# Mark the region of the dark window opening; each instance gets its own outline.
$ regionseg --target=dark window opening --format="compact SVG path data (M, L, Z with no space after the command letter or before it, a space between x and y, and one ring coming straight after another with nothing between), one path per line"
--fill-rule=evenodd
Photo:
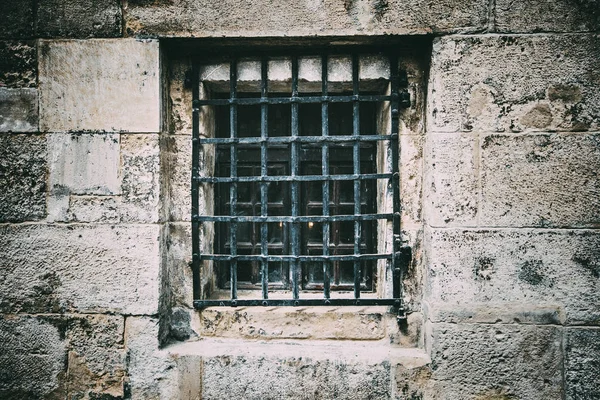
M400 230L398 166L398 108L408 103L407 91L401 91L397 57L381 54L365 56L296 56L249 58L231 57L225 62L204 64L199 60L193 63L192 229L194 294L194 305L199 308L214 305L393 305L401 309L399 256ZM214 275L214 289L229 290L229 299L210 299L210 291L201 286L203 269ZM377 276L384 275L392 290L379 286ZM260 293L260 297L240 298L237 291ZM287 298L270 299L273 291L288 292ZM347 293L346 297L332 296L332 292ZM321 299L310 294L322 292ZM288 65L290 74L281 73Z

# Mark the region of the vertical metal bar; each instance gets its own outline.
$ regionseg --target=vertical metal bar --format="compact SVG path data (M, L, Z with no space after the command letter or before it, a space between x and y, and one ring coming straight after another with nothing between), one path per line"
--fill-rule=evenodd
M230 137L233 139L237 137L237 81L237 59L233 58L230 63ZM234 218L230 224L230 256L231 254L230 271L231 299L237 299L237 222ZM237 177L237 144L233 142L230 146L230 177L234 178ZM236 215L237 207L237 182L230 183L230 214L232 217Z
M193 285L193 299L198 301L201 297L200 288L200 223L196 218L199 214L199 181L196 179L199 174L199 107L194 107L192 113L193 122L192 139L192 163L191 186L192 190L191 197L192 233L192 263ZM197 62L193 60L192 69L192 92L193 100L199 100L199 70Z
M261 177L268 176L267 159L268 116L268 106L267 102L268 90L268 61L266 57L261 59L261 97L262 101L261 106ZM262 299L268 299L268 261L264 258L261 260L261 277ZM261 217L267 217L268 213L267 207L268 201L268 189L267 182L261 181L260 187L261 189ZM265 258L268 255L268 226L266 222L261 222L261 254Z
M291 145L291 174L292 178L298 177L299 169L299 159L298 144L295 139L298 137L298 113L299 105L297 101L298 95L298 57L294 55L292 58L292 92L291 115L291 134L292 138ZM292 283L293 299L299 299L299 288L301 277L300 265L298 259L292 260ZM300 197L298 181L292 179L291 186L292 217L297 217L299 214L299 197ZM294 221L291 224L292 256L299 256L300 244L299 223Z
M392 221L393 227L393 249L394 253L392 269L393 275L393 297L397 299L401 298L401 279L400 261L399 259L401 242L400 211L399 161L399 90L398 57L395 55L390 55L390 77L391 99L391 136L390 143L391 151L392 173L391 183L393 191L393 217Z
M329 136L329 104L326 98L328 95L328 57L326 53L321 57L322 79L322 101L321 106L322 128L322 136L325 137ZM323 283L324 297L330 299L330 273L331 263L327 260L323 262ZM323 216L329 216L329 190L330 184L329 180L324 180L322 184L322 210ZM330 236L330 222L326 220L323 224L323 256L329 256ZM325 140L322 145L322 175L329 175L329 144Z
M353 174L356 176L360 175L360 143L358 139L360 135L360 104L358 99L359 91L359 60L357 54L352 54L352 61L353 99L353 135L356 139L353 144ZM361 197L360 190L361 184L359 179L354 178L354 214L355 218L354 225L354 255L360 254L361 234L361 223L358 218L361 213ZM361 281L360 270L361 262L358 260L354 260L354 298L360 298L360 279Z

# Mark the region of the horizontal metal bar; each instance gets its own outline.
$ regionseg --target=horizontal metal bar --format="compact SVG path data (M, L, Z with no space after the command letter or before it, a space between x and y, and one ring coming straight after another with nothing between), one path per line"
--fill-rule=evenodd
M212 215L208 216L203 215L193 216L193 221L206 222L251 222L258 223L269 222L273 223L282 222L287 222L292 223L296 222L300 223L309 222L329 222L352 221L390 220L395 216L391 213L383 213L381 214L370 214L348 215L332 215L324 216L320 215L310 216L253 216L216 216Z
M394 306L399 308L399 311L403 311L402 303L401 299L393 299L389 298L383 299L373 299L369 298L353 299L324 299L248 299L226 300L195 300L193 303L195 308L200 309L208 307L221 306L241 307L244 306L330 306Z
M254 176L232 177L195 177L196 181L200 182L215 183L249 182L275 182L326 181L340 181L365 180L388 179L394 176L390 173L381 173L382 174L336 175L302 175L290 176L286 175L276 176Z
M331 255L327 256L323 255L269 255L265 256L257 254L258 255L238 255L234 256L227 254L201 254L199 258L203 260L224 261L230 261L234 260L243 261L262 261L262 260L274 262L300 261L301 262L328 261L353 261L357 260L361 261L368 260L391 259L394 257L392 253L387 254L363 254Z
M285 144L294 142L314 144L331 143L366 142L393 140L394 138L390 135L374 135L362 134L359 136L344 135L334 136L303 136L293 137L289 136L271 137L239 137L234 139L230 138L201 138L197 141L201 144L243 144Z
M199 99L193 101L193 107L196 108L201 106L214 105L222 105L222 106L234 104L241 105L279 104L285 104L298 103L302 104L319 103L327 102L332 103L338 103L358 101L363 102L376 102L391 101L392 97L388 95L331 95L327 96L309 96L287 97L271 97L263 98L259 97L247 98L210 99Z

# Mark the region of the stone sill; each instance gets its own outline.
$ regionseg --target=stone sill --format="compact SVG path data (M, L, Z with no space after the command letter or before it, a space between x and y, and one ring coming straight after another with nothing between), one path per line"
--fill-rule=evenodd
M194 331L202 338L217 338L255 340L333 340L356 341L377 341L384 340L405 347L418 347L422 314L416 313L409 315L406 325L406 329L400 330L395 313L390 312L390 308L385 306L351 306L346 307L212 307L196 312L193 324Z
M194 341L190 341L168 347L164 350L173 358L190 357L212 358L217 357L240 357L246 359L260 358L285 360L294 359L302 359L306 362L324 360L346 364L374 364L389 363L393 365L401 365L408 369L418 368L430 363L431 359L423 349L413 348L394 347L387 341L336 341L314 340L272 340L268 341L260 340L227 339L204 338Z

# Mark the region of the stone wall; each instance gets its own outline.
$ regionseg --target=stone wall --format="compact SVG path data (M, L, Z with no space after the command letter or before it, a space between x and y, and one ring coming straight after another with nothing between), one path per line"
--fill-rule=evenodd
M600 3L595 0L460 1L340 0L252 1L174 0L8 0L0 3L0 212L0 399L200 399L254 398L491 399L595 399L600 397L600 102ZM401 166L404 234L412 243L414 259L405 283L410 314L400 326L387 309L211 309L201 313L191 307L189 199L190 163L190 92L182 84L191 49L202 38L216 46L230 42L252 39L256 43L398 43L413 50L410 73L413 107L402 115ZM187 47L176 47L177 38L186 38Z

